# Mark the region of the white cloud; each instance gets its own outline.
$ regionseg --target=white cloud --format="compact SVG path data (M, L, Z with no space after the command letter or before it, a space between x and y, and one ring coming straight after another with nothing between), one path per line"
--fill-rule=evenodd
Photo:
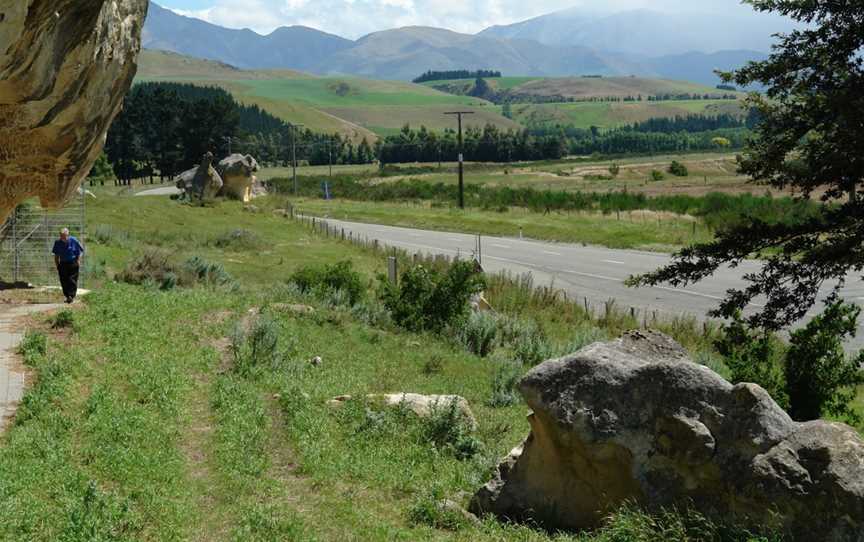
M351 38L356 38L375 31L397 27L415 25L442 27L461 32L473 33L495 24L509 24L558 10L574 7L590 12L601 13L640 8L669 11L708 12L751 11L750 7L740 5L739 0L311 0L212 0L211 6L203 9L187 9L187 0L164 0L166 6L181 14L198 18L229 28L250 28L262 34L268 33L280 26L304 25Z

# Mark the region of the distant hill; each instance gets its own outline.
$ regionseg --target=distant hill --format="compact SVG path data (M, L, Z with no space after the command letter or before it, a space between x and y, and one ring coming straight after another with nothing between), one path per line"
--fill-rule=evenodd
M688 22L675 17L646 11L624 13L600 19L571 10L504 27L493 27L477 35L462 34L443 29L424 27L408 27L377 32L354 41L306 27L282 27L265 37L250 30L227 29L196 19L182 16L152 3L143 34L144 47L218 61L244 69L288 69L323 75L353 75L376 79L410 80L427 70L482 69L501 70L505 75L560 76L592 74L629 75L683 79L711 85L719 82L712 69L737 67L731 62L748 60L761 55L741 49L767 50L767 38L761 42L748 36L767 35L771 31L754 23L716 19L713 28L705 28L709 23L698 18ZM740 49L731 52L692 53L688 51L714 51L720 46Z
M179 15L150 1L150 7L142 38L146 48L176 52L198 58L217 60L242 68L250 69L265 68L287 68L305 71L315 71L323 59L335 53L354 46L352 41L327 33L301 26L283 27L266 36L262 36L248 29L238 30L225 28L196 19Z
M352 77L321 77L290 70L244 70L216 61L187 57L173 52L144 50L140 57L137 81L176 81L219 86L228 90L242 103L255 104L286 121L303 124L316 132L339 133L358 141L364 138L374 141L378 136L396 132L406 123L416 127L422 125L439 130L452 125L454 121L442 113L456 107L474 112L467 125L495 124L502 128L519 128L518 124L500 115L498 108L482 100L446 94L425 86L406 82L371 80Z
M580 46L646 57L677 55L695 51L706 53L735 49L740 50L769 51L775 33L789 31L793 27L787 18L753 12L722 14L667 13L644 9L601 15L588 12L582 8L574 8L545 15L511 25L490 27L479 34L483 36L511 39L533 40L551 46Z
M613 97L625 98L641 96L646 99L654 96L707 95L721 97L725 94L733 94L713 87L685 81L638 77L567 77L563 78L505 77L498 79L487 79L487 84L494 90L506 90L510 96L538 97L542 98L555 97L578 100ZM460 80L434 81L422 84L447 92L458 94L466 94L474 87L475 79L464 79Z

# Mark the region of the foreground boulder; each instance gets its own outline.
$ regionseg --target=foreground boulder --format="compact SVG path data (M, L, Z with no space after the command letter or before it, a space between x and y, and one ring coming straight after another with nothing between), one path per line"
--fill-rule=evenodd
M470 509L477 514L492 513L509 520L534 520L550 528L579 529L598 527L607 514L629 499L651 510L674 506L691 506L712 518L750 528L774 528L796 540L864 541L864 440L849 426L821 421L795 423L761 388L753 384L732 385L707 368L691 362L678 344L660 333L632 331L616 341L591 345L571 356L539 365L522 380L519 388L531 410L531 434L499 466L492 480L475 495Z
M252 155L233 154L219 162L217 169L224 183L220 195L248 203L254 197L261 194L263 189L254 174L259 171L259 165Z
M45 207L59 206L73 196L102 150L108 128L119 111L136 71L142 28L148 4L147 0L5 0L0 3L0 221L23 199L37 195Z

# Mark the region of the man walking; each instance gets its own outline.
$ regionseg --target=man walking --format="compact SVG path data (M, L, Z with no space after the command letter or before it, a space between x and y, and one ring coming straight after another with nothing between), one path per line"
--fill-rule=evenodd
M63 228L60 233L60 237L54 244L52 251L54 255L55 262L66 303L72 303L77 295L77 289L81 257L84 253L84 248L75 237L71 236L68 228Z

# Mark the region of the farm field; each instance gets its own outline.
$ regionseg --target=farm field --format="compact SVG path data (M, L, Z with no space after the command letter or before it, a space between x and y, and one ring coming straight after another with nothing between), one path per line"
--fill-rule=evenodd
M481 126L490 123L504 129L519 129L523 127L561 124L585 128L611 128L655 117L671 117L696 113L711 115L741 112L736 100L687 100L628 103L587 102L540 104L519 104L512 106L513 119L504 118L501 108L481 99L445 93L431 87L446 84L473 84L473 80L428 82L420 85L404 82L371 80L352 77L317 77L286 70L241 70L222 63L197 59L160 51L143 51L137 81L171 81L220 86L231 92L240 102L257 105L288 122L300 123L317 132L342 134L357 142L365 138L370 141L395 133L407 124L416 128L422 126L439 131L455 127L455 121L443 114L455 108L467 110L475 114L466 118L466 126ZM540 95L545 92L574 97L648 95L668 93L717 93L716 89L685 82L635 78L578 78L546 79L530 77L506 77L499 80L490 79L491 84L505 90L523 91Z
M602 129L613 128L654 118L666 118L691 114L716 115L724 114L739 115L743 113L740 102L733 100L669 100L656 102L585 102L538 104L519 104L511 106L514 120L526 126L572 125L578 128L589 129L592 125Z
M738 175L735 155L699 153L695 154L669 155L588 161L565 160L554 162L520 163L511 165L472 163L466 163L465 183L491 187L532 188L536 190L554 190L590 192L611 192L625 190L653 196L682 194L698 196L713 192L732 194L750 193L760 195L771 191L766 186L750 183L747 177ZM342 173L372 175L368 182L375 183L395 182L406 179L416 179L434 183L456 184L458 180L456 166L454 162L443 162L440 171L437 163L423 164L397 164L387 177L374 178L378 169L376 165L334 167L334 174ZM298 177L328 176L327 166L298 167ZM291 176L291 168L265 168L257 175L262 179ZM677 177L668 173L667 169L673 160L680 162L690 171L688 177ZM432 172L399 174L399 168L435 168ZM653 170L663 172L664 180L649 180ZM609 170L613 164L620 168L619 174L613 178Z
M416 127L425 124L431 128L441 130L453 124L442 112L455 108L476 111L476 116L468 125L492 123L505 128L519 128L516 123L500 115L500 111L484 100L447 94L422 85L395 81L380 81L349 77L316 77L292 71L268 70L245 71L217 62L201 60L158 51L145 51L141 58L137 81L168 81L220 86L231 92L240 102L257 105L288 122L300 123L314 131L347 135L356 141L366 138L371 141L409 124Z

